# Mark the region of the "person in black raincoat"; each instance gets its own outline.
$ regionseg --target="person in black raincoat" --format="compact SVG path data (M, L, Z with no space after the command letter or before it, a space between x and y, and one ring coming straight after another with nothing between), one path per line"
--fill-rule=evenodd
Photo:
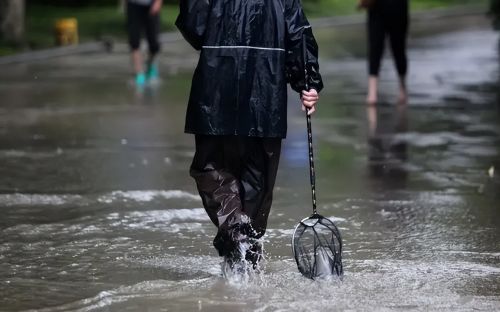
M318 48L309 23L304 14L299 0L180 0L180 13L175 23L187 41L197 50L201 50L198 64L194 73L186 117L185 132L195 134L196 151L189 173L194 178L205 208L211 220L219 228L213 243L220 255L233 264L244 259L252 262L254 267L262 257L262 248L258 240L265 233L280 154L281 140L286 137L287 125L287 81L301 96L303 107L313 114L323 83L319 73ZM305 90L304 62L307 70L309 91Z

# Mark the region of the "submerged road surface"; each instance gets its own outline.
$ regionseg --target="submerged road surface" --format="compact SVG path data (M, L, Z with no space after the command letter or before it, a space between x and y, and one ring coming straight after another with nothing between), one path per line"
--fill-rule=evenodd
M312 282L298 274L290 249L291 232L297 221L311 213L305 122L296 95L289 93L289 135L284 145L274 203L265 240L266 260L265 273L242 283L222 279L219 259L210 243L216 231L205 214L188 171L193 152L193 137L183 134L183 123L191 76L198 55L183 43L165 45L161 60L162 83L139 92L129 85L129 61L126 53L80 55L1 67L0 81L0 310L81 311L276 311L389 310L500 311L500 143L498 34L490 30L488 21L478 16L424 21L413 24L410 45L409 107L394 106L397 88L391 60L384 61L381 102L377 108L367 109L365 103L364 25L317 29L325 87L313 124L316 157L319 212L336 220L345 238L344 281Z

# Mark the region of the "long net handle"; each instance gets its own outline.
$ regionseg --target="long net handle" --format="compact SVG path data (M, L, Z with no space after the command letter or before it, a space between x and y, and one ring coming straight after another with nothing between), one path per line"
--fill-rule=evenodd
M311 116L309 113L309 108L306 109L307 129L308 139L309 159L310 179L312 196L313 214L317 214L316 200L315 179L315 174L314 157L313 150L312 133ZM309 91L307 66L307 45L306 38L303 34L302 51L304 71L305 90Z
M307 117L307 125L308 139L309 155L309 159L310 179L312 196L313 214L317 214L316 202L315 171L314 159L313 150L311 122L311 115L307 115L309 110L308 108L306 113Z

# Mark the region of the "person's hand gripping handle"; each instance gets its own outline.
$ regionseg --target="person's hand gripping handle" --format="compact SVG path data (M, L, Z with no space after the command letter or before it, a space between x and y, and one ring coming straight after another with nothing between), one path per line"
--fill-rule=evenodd
M310 89L308 83L307 60L307 45L305 36L303 36L303 50L302 52L303 56L304 76L305 86L305 90L303 90L301 94L302 108L303 112L307 110L307 114L309 115L313 114L316 110L316 105L319 99L319 96L316 89Z
M319 95L315 89L309 89L309 91L303 90L301 95L302 107L303 112L307 109L307 114L310 115L316 111L316 105L319 99ZM307 85L306 83L306 87L307 89Z

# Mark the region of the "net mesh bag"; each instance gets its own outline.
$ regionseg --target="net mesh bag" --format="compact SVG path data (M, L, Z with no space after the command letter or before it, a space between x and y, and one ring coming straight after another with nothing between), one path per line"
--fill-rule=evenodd
M324 278L334 275L343 276L342 253L342 240L339 231L332 221L318 214L313 214L312 216L301 221L295 228L292 239L292 248L299 271L305 276L311 279Z

